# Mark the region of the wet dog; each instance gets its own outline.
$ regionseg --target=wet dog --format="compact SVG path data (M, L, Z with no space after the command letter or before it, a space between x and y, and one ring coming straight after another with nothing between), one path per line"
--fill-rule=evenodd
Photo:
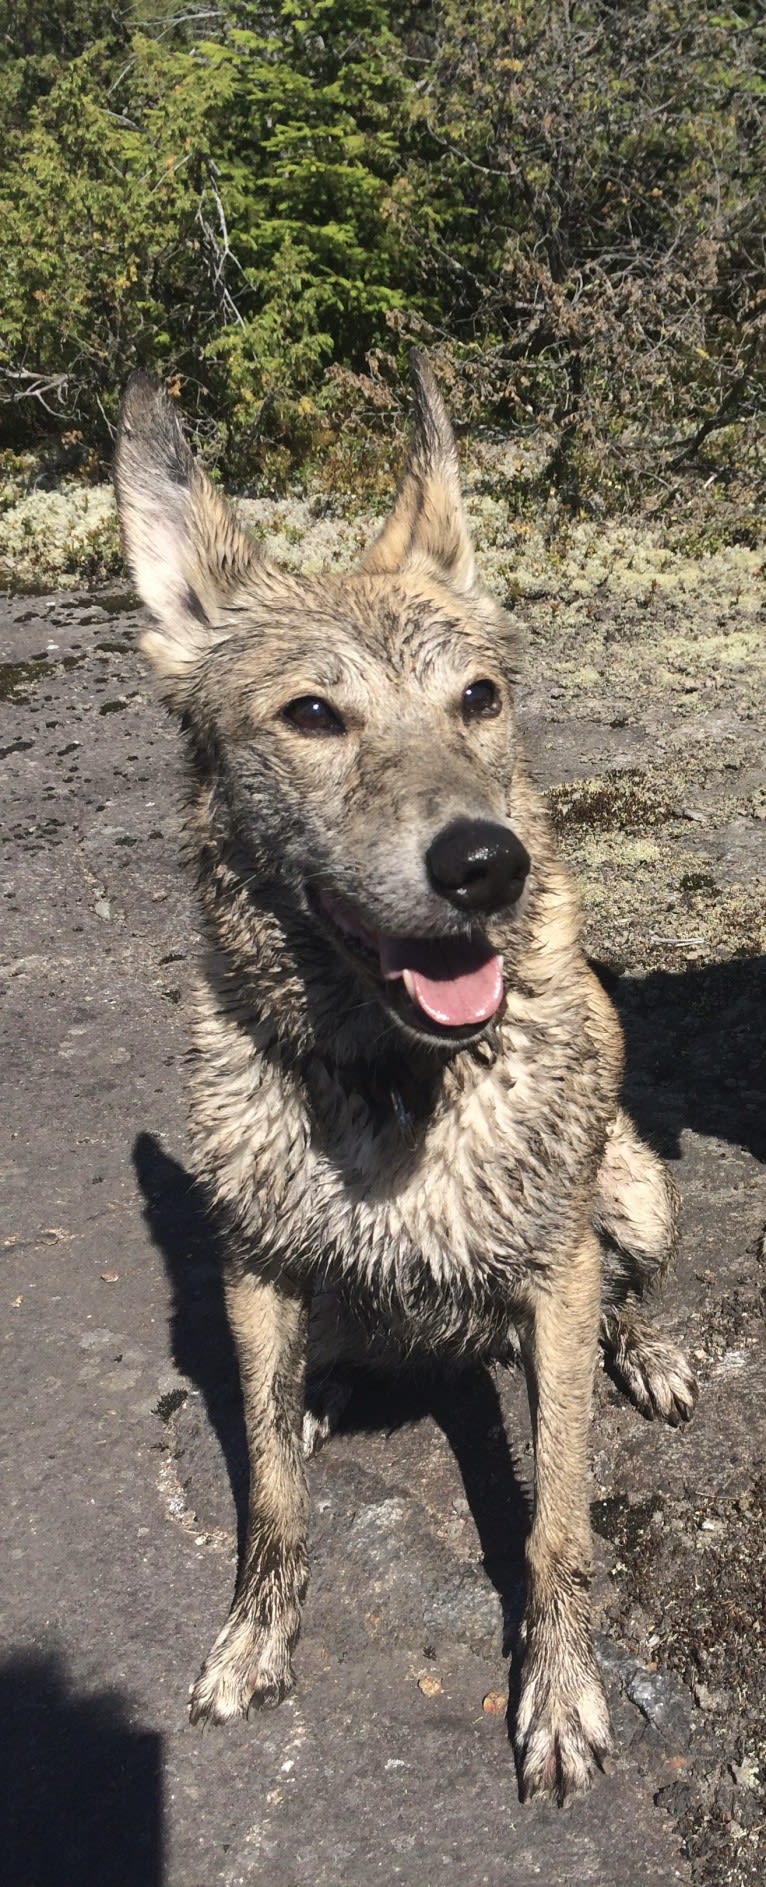
M248 1534L232 1609L193 1690L192 1719L222 1722L282 1698L293 1682L292 1659L307 1578L305 1448L326 1433L343 1392L332 1373L368 1342L372 1351L505 1360L517 1340L526 1366L535 1442L535 1511L529 1539L525 1647L515 1738L522 1792L565 1796L585 1786L610 1745L608 1709L590 1635L587 1434L598 1335L636 1403L674 1423L691 1415L696 1385L684 1356L647 1321L640 1300L668 1263L675 1237L675 1195L667 1175L620 1108L622 1048L618 1019L582 951L578 903L528 772L514 716L516 653L511 623L479 581L463 512L454 439L429 366L415 355L416 432L390 517L356 571L317 578L287 573L266 560L192 456L168 398L143 375L131 381L121 412L115 477L126 557L155 625L142 640L165 700L181 720L189 771L188 829L209 942L196 1016L191 1118L196 1160L225 1232L227 1305L240 1363L251 1468ZM307 1371L327 1384L325 1409L304 1420Z

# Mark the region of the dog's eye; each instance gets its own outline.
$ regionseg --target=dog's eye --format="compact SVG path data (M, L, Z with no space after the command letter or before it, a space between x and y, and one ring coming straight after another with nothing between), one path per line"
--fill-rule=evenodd
M465 722L480 718L497 716L501 710L501 699L496 685L490 679L480 678L468 685L463 692L461 705L463 718Z
M323 736L331 736L344 735L346 731L344 724L332 706L324 698L307 695L297 698L286 705L281 712L283 719L303 734Z

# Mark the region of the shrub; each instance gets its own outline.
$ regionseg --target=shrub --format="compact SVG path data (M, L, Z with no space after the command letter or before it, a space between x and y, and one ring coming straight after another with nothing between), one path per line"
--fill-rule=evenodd
M0 255L5 287L0 319L0 431L10 445L67 434L107 448L119 387L135 364L165 373L232 476L277 475L346 434L332 461L352 476L356 445L398 429L403 355L413 337L431 345L462 421L540 437L534 501L554 489L573 508L607 508L627 497L669 501L687 473L714 494L761 476L765 303L763 16L755 0L715 12L691 0L648 0L638 9L609 0L574 0L565 8L539 0L421 0L288 0L271 6L233 0L196 15L144 0L117 9L103 0L13 0L0 88Z
M565 8L534 3L512 7L441 0L429 53L429 86L417 108L432 151L411 161L409 173L420 208L416 238L424 279L449 315L474 407L488 403L518 427L542 421L554 437L545 476L564 487L575 506L585 491L619 485L674 488L676 474L723 425L741 428L735 451L754 458L761 440L766 299L765 136L762 15L756 5L714 11L689 0L647 0L640 8L589 0Z
M6 285L0 328L0 384L7 437L58 419L104 438L125 375L136 365L153 366L184 383L185 401L215 431L220 449L239 460L258 439L266 401L272 423L288 420L299 450L325 365L335 356L358 366L403 291L397 283L398 237L385 201L397 166L396 122L407 90L381 0L313 0L304 7L230 8L216 41L191 41L172 21L154 37L129 28L127 17L69 61L17 59L15 77L4 83L8 155L0 184L0 254ZM27 115L18 102L38 94Z

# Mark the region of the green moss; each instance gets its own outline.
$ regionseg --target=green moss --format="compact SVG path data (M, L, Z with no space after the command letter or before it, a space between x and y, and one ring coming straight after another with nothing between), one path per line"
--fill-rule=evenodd
M8 703L16 702L20 704L27 700L30 690L55 672L54 664L43 658L36 658L30 661L15 663L9 662L0 663L0 699Z
M679 882L679 888L687 897L690 901L695 896L700 894L709 897L719 897L720 889L711 873L703 871L682 873Z
M627 769L604 776L579 780L551 788L546 796L554 827L561 833L577 828L594 832L615 828L625 833L642 831L649 827L664 824L672 811L672 806L662 785L639 770Z
M120 574L122 566L113 496L108 486L84 487L69 483L56 490L30 492L0 515L0 578L10 590L28 592L56 587L65 587L86 581L98 582Z

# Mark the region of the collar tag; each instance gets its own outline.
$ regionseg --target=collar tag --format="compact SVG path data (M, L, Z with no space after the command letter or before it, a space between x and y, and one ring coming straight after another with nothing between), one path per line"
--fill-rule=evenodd
M410 1148L414 1148L416 1144L416 1138L413 1115L407 1107L398 1088L391 1083L389 1090L391 1102L400 1132L405 1143Z

